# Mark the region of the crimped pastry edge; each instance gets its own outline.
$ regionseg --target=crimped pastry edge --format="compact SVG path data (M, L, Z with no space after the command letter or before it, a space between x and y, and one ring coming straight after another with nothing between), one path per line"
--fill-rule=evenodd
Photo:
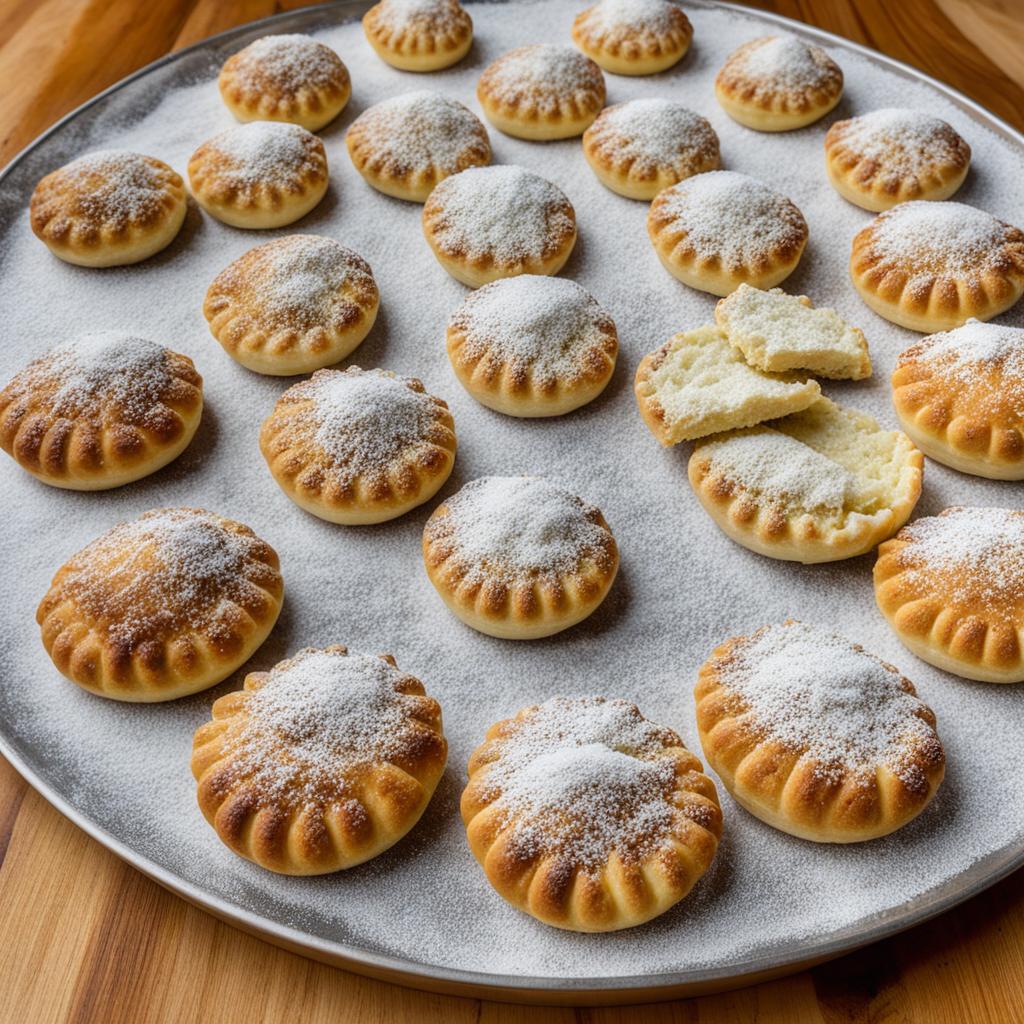
M660 32L645 29L639 37L621 29L604 31L593 19L596 5L579 13L573 21L572 38L578 49L605 70L612 73L630 76L639 76L655 74L672 67L684 57L688 50L693 37L693 27L683 10L673 4L672 25L668 31Z
M454 65L468 53L473 41L473 23L470 15L460 6L459 27L452 33L430 33L421 30L417 31L406 28L393 33L379 22L380 5L376 4L367 11L362 20L362 25L367 41L382 60L401 70L416 72L427 72L441 69Z

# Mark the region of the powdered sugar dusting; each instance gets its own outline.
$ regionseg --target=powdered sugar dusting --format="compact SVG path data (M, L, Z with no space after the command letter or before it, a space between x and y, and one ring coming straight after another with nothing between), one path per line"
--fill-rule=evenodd
M214 137L206 144L219 160L216 170L217 177L222 180L249 187L268 184L280 184L295 177L321 172L321 165L315 158L316 147L309 145L316 137L298 125L279 122L254 121L230 128Z
M600 0L588 12L588 23L608 31L624 31L658 33L671 32L675 23L674 13L679 10L677 5L666 0Z
M878 166L858 170L859 177L894 179L897 186L901 179L922 174L944 164L960 164L965 156L963 141L947 122L921 111L901 108L882 108L841 123L835 131L843 146L862 160Z
M821 88L830 82L833 75L829 59L823 50L795 37L786 35L768 37L758 45L752 46L736 59L735 70L767 87L794 90Z
M294 94L303 89L332 89L347 78L344 67L336 54L327 47L306 35L298 34L265 35L234 56L234 73L242 75L254 86L273 87L285 93Z
M983 322L972 318L963 325L952 330L931 335L917 343L909 350L914 358L941 365L941 373L968 388L980 373L995 371L999 372L1001 385L1014 395L1024 389L1024 329L1003 324Z
M631 101L608 108L599 116L598 129L607 129L615 134L615 152L621 159L633 162L638 169L652 174L662 168L673 169L680 161L689 162L706 153L718 153L719 146L718 137L708 121L679 103L661 98L649 98Z
M513 103L525 96L535 105L541 116L551 116L559 112L562 102L576 98L577 94L591 94L597 87L603 95L602 75L593 62L572 47L545 43L521 47L506 54L487 68L481 80L481 86L497 101Z
M374 9L376 18L379 24L393 31L409 28L428 28L434 31L448 31L458 26L465 17L457 0L381 0Z

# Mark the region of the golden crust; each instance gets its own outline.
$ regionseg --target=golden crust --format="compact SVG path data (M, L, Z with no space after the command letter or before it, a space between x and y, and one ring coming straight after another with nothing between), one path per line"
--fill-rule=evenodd
M693 27L680 7L665 0L649 0L647 13L638 19L617 13L615 1L602 0L578 14L573 23L572 38L581 51L608 72L625 75L649 75L663 71L677 63L688 51L693 35Z
M271 871L294 876L318 875L349 868L381 854L408 833L420 819L443 773L448 753L439 703L427 695L421 681L398 671L393 657L384 654L375 659L350 653L343 644L319 650L307 648L266 672L249 673L242 689L221 697L212 705L210 721L196 729L190 767L198 784L197 797L203 815L231 851ZM345 736L346 717L336 711L338 699L326 688L316 693L316 680L305 682L309 690L336 703L310 730L295 736L275 725L273 710L274 693L287 679L287 673L316 658L322 673L334 658L363 662L380 660L388 666L380 688L387 699L394 701L393 716L381 716L380 727L390 726L389 737ZM312 747L331 770L311 760L307 752ZM374 708L353 708L354 715L373 715ZM340 696L347 679L343 676L335 682ZM297 717L286 708L286 722Z
M411 14L392 6L387 0L382 0L368 10L361 21L367 40L381 59L402 70L420 72L439 70L455 64L464 57L472 45L473 25L471 17L456 0L425 0Z
M60 672L83 688L104 697L133 702L166 701L214 686L243 664L268 636L280 612L284 589L276 553L247 526L199 509L155 509L135 520L117 525L75 555L58 570L36 613L44 646Z
M181 177L161 160L120 150L91 153L45 176L34 189L30 204L30 222L33 232L62 260L83 266L102 267L137 263L166 248L178 233L187 211L186 191Z
M260 449L278 485L300 508L329 521L353 526L392 520L431 498L447 480L454 464L456 445L453 420L444 401L426 393L421 381L382 370L364 370L354 366L344 370L321 370L283 393L260 430Z
M471 850L495 890L512 905L551 926L579 932L605 932L639 925L661 914L685 897L713 862L722 828L722 818L714 783L703 773L701 763L684 745L676 733L647 722L634 705L601 697L563 698L522 709L515 717L494 724L469 761L469 781L461 799L461 812ZM625 717L649 732L641 749L619 742L602 748L614 758L628 756L655 781L641 799L663 809L664 823L653 838L650 826L622 835L595 864L574 833L581 828L569 807L559 812L560 821L551 822L551 816L511 806L501 776L502 757L545 711L561 701L569 713L587 706L618 706ZM540 756L573 753L574 740L547 738L537 745L536 757L521 759L520 772L511 771L506 785L516 786ZM606 790L611 807L622 796L608 779ZM579 713L565 720L568 730L579 729Z

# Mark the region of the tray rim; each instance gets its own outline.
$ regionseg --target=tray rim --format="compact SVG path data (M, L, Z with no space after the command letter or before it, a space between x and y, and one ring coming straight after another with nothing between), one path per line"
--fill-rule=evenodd
M939 916L1003 880L1024 865L1024 841L1006 845L941 886L916 898L912 911L893 910L862 920L862 924L806 942L804 953L775 959L766 956L737 965L648 975L579 977L517 976L456 969L378 953L321 938L264 917L194 885L141 854L80 812L22 758L0 721L0 754L38 794L95 841L167 890L246 933L289 951L378 980L451 996L509 1002L556 1005L605 1005L650 1002L701 995L750 985L791 974L883 940ZM31 152L96 104L140 79L184 57L282 23L299 23L308 18L323 22L359 15L371 6L371 0L332 0L282 12L224 30L161 57L111 85L66 114L26 145L0 171L0 186ZM927 84L965 111L972 119L1024 149L1024 134L977 102L941 80L863 44L776 13L724 0L685 0L690 8L724 9L860 55L910 79ZM463 0L475 6L517 0Z

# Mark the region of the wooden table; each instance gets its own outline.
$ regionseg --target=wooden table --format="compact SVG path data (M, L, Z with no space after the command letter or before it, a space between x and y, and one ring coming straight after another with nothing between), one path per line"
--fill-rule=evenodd
M529 1008L418 993L323 966L248 937L164 891L95 843L48 805L0 758L0 1021L34 1024L59 1020L143 1023L152 1020L355 1022L419 1021L553 1024L578 1020L600 1024L636 1019L654 1024L758 1021L762 1024L865 1022L1007 1022L1024 1020L1024 871L949 914L890 940L799 975L735 992L650 1007L585 1010ZM269 0L5 0L0 10L0 79L6 91L0 114L0 165L67 111L147 62L223 29L302 4ZM1024 0L781 0L756 4L873 46L953 85L1024 130Z

